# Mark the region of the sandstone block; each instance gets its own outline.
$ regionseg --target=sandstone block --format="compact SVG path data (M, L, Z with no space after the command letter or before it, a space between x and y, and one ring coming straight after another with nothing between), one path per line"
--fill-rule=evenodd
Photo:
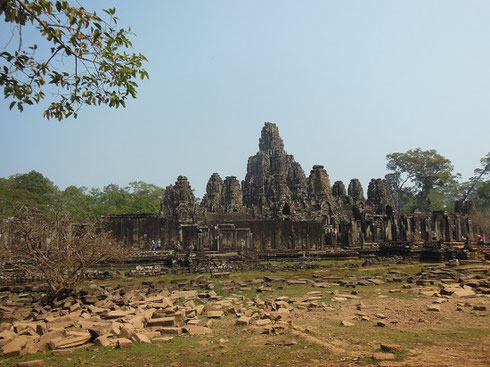
M44 367L45 365L44 361L42 360L30 360L32 361L19 362L17 366L20 367Z
M108 337L106 336L98 336L94 341L95 344L99 346L106 347L111 345L111 343Z
M346 320L342 320L340 323L341 326L345 326L349 327L350 326L354 326L354 323L351 322Z
M131 340L124 338L118 338L116 344L118 349L124 349L131 348L132 344Z
M54 349L62 349L71 348L82 345L90 341L91 337L90 333L84 333L84 335L65 337L66 338L56 339L49 342L49 348L53 350Z
M16 337L11 341L2 347L2 354L4 357L19 356L21 355L21 352L27 343L29 339L27 336L20 336Z
M236 320L235 325L240 326L249 325L251 322L251 317L243 316Z
M145 334L139 333L134 333L133 338L134 341L142 343L151 343L151 340Z
M224 312L222 311L208 311L207 313L207 317L210 318L220 318L224 316Z
M381 344L380 347L380 349L387 352L398 351L400 348L400 346L396 344Z
M181 327L164 327L160 329L161 334L169 334L178 335L182 334L183 330L183 328Z
M176 326L176 321L175 317L163 317L161 318L156 318L148 320L148 326L151 327L161 326L166 327L172 327Z

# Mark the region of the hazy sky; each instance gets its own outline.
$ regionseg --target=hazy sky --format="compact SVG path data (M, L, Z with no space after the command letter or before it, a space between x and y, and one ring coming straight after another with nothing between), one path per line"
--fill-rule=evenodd
M24 113L8 112L9 101L0 100L0 177L37 169L62 188L69 185L101 187L110 183L125 185L130 181L141 180L162 186L171 185L179 174L186 175L199 197L204 193L207 180L213 172L245 178L247 158L256 153L261 129L265 121L276 122L288 153L293 154L308 175L313 164L324 164L332 182L342 180L347 184L351 178L359 178L365 189L371 178L385 176L386 154L418 147L436 150L454 163L456 169L466 180L490 148L490 1L411 0L407 1L326 1L297 1L162 0L156 1L97 1L105 7L116 7L122 24L131 26L137 37L134 41L135 50L148 56L150 80L140 83L138 98L128 102L127 109L83 108L77 120L49 121L42 118L42 106L27 108ZM7 43L10 33L2 18L0 29L1 46ZM81 1L89 9L94 2Z

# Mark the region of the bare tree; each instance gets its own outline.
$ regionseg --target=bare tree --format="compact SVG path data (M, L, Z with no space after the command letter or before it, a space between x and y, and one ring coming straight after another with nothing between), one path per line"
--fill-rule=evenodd
M88 269L99 263L111 261L121 261L129 255L131 249L118 243L102 222L85 222L81 223L73 222L68 216L55 213L43 213L30 209L22 209L16 216L3 219L0 228L0 233L8 237L1 247L0 256L15 269L22 272L28 276L42 281L47 285L49 292L52 296L61 296L69 292L85 278Z

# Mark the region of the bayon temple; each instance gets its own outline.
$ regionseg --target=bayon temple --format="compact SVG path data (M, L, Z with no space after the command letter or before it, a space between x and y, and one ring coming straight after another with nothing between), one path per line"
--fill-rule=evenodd
M463 244L464 238L473 238L470 219L465 213L440 212L403 214L397 211L388 184L382 179L373 179L369 182L366 198L360 180L353 178L347 186L340 180L331 184L327 170L321 165L314 165L307 177L300 164L286 151L277 126L273 123L266 122L261 132L258 152L248 159L246 177L241 183L235 176L222 177L214 172L209 179L203 199L199 204L186 177L180 175L174 185L166 187L159 214L122 215L111 218L112 228L115 234L126 243L148 248L152 240L160 240L161 250L185 253L235 252L246 254L282 254L329 253L343 251L361 251L423 247L427 248L453 244Z

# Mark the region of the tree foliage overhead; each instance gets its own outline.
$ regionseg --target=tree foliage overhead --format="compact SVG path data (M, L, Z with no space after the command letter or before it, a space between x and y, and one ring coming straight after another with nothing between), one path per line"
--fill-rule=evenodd
M452 199L453 192L458 191L456 178L459 176L453 173L454 168L450 160L437 153L436 150L424 150L417 148L403 153L395 152L387 155L387 170L391 172L385 176L392 190L396 201L399 208L409 211L413 210L417 208L424 211L438 209L447 206L448 199Z
M10 109L17 107L21 112L25 105L37 104L49 94L53 100L44 112L44 117L61 120L72 115L76 118L81 105L105 105L116 108L126 105L126 101L129 97L136 98L137 79L148 78L148 72L142 67L146 59L142 54L131 53L132 44L129 38L132 34L130 29L117 28L118 19L115 15L115 9L104 9L105 19L79 5L74 5L68 1L38 0L0 0L0 16L4 15L4 20L12 25L12 36L17 42L10 41L0 54L0 84L3 88L5 98L11 100ZM36 30L40 39L38 43L24 45L22 33L28 28Z

